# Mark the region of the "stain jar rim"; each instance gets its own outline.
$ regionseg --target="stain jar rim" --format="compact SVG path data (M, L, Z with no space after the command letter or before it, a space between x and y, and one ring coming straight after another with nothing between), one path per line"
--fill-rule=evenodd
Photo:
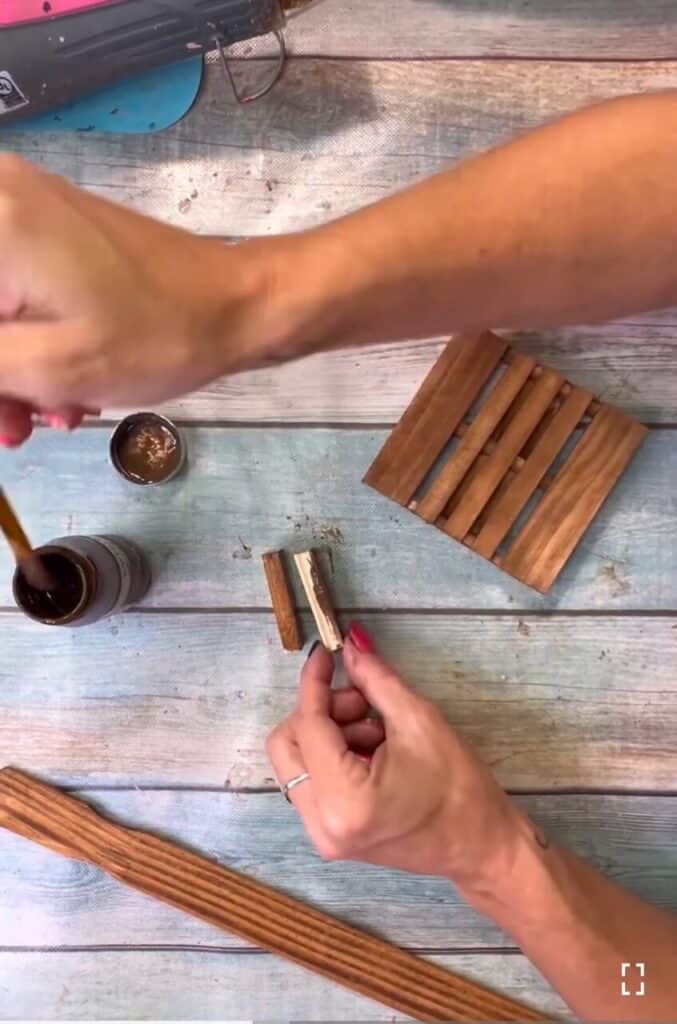
M184 436L179 428L172 420L161 414L149 411L140 411L126 416L117 424L111 436L109 444L109 455L111 463L116 471L126 482L139 486L161 486L171 481L181 473L185 466L187 454L187 448ZM130 429L144 423L151 423L162 426L169 431L176 442L179 454L178 463L164 476L160 479L143 478L136 474L130 472L121 462L119 449L122 441L129 433Z

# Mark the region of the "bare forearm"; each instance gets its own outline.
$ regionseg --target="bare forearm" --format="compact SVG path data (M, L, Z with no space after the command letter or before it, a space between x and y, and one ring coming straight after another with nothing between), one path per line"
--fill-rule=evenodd
M523 838L510 870L491 892L467 893L471 902L505 928L581 1019L600 1021L673 1021L677 1002L677 976L674 969L677 950L677 918L639 900L566 851L555 847L543 850L534 840ZM622 964L628 964L624 979Z
M289 355L336 345L426 336L459 329L487 326L531 327L598 321L677 303L677 92L625 98L589 108L460 165L383 202L309 233L276 241L280 269L277 278L280 337L271 354Z

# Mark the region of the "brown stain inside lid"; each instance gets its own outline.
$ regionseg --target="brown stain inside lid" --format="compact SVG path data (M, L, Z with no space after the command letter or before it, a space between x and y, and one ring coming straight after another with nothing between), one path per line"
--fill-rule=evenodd
M118 442L117 449L117 458L120 466L130 479L139 482L159 483L171 476L179 467L181 459L181 451L179 441L169 427L163 423L151 420L130 423Z

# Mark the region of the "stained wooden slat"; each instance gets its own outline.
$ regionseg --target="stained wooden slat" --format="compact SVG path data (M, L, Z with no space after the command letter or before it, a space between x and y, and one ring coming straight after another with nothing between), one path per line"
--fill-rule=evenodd
M459 540L463 539L494 492L543 416L564 382L561 375L546 368L538 378L532 382L528 401L506 428L497 444L462 501L449 517L443 527L447 534Z
M308 974L301 969L266 955L240 955L222 947L209 952L182 950L112 950L105 947L101 949L44 952L0 952L0 991L3 997L2 1008L10 1019L75 1020L192 1020L199 1006L200 1021L244 1021L276 1019L383 1022L403 1021L409 1018ZM524 956L464 954L431 957L431 961L487 984L494 984L511 995L566 1019L566 1007Z
M83 630L47 630L12 614L0 614L0 746L3 762L34 767L47 777L64 785L203 785L231 788L277 788L265 750L265 736L295 707L302 662L281 651L272 613L155 613L148 615L131 613ZM600 788L677 790L674 757L674 721L677 714L677 632L674 617L552 616L359 613L384 655L461 730L506 786L522 789ZM622 564L594 561L610 605L632 599L633 576L627 577ZM459 547L459 553L472 564L486 565L500 582L502 576L492 566ZM302 618L307 637L314 636L308 613ZM450 551L450 540L439 535L442 551ZM412 566L412 586L423 583ZM439 532L420 524L435 539Z
M575 70L565 62L484 61L380 62L306 59L290 62L286 75L270 97L241 109L227 93L219 66L209 65L200 101L185 119L164 133L145 136L96 136L92 133L0 135L0 147L18 152L102 194L197 232L226 235L259 235L309 227L380 198L475 151L494 145L580 106L618 95L672 88L677 84L677 62L575 64Z
M545 433L539 438L521 470L514 477L487 517L473 545L474 552L489 558L493 556L497 548L519 516L546 473L576 427L592 399L592 394L584 389L574 388L550 422Z
M430 405L439 390L449 378L459 353L459 348L452 342L448 342L439 357L430 368L412 401L407 405L387 443L381 451L365 476L364 482L390 496L393 492L397 465L416 427L419 417ZM455 428L452 428L442 443L446 441Z
M534 368L536 362L531 358L514 352L504 374L485 402L457 447L440 471L417 506L416 513L427 522L434 522L442 511L448 499L458 486Z
M484 453L480 453L455 492L449 499L437 524L442 527L445 521L464 500L467 493L473 485L475 480L482 472L489 459L489 455Z
M209 851L210 856L265 883L282 887L288 894L406 947L436 950L463 947L505 949L513 946L513 940L491 921L470 908L444 878L422 877L351 862L320 863L297 815L278 794L131 790L125 792L93 791L83 796L115 819L162 834L171 834L189 848ZM62 860L7 833L0 833L0 947L13 949L40 946L116 944L218 946L240 949L247 945L235 936L227 938L205 923L178 914L77 863ZM517 802L536 820L554 842L561 842L635 893L660 906L677 910L677 890L672 882L677 865L677 798L655 796L579 795L562 794L519 797Z
M474 335L452 341L444 352L440 365L433 368L364 478L365 483L399 503L407 504L495 369L507 348L507 341L488 331L480 336Z
M608 495L646 435L646 429L612 407L604 406L593 419L571 456L557 475L552 485L502 560L502 568L540 590L546 590L555 578L588 526L592 518Z

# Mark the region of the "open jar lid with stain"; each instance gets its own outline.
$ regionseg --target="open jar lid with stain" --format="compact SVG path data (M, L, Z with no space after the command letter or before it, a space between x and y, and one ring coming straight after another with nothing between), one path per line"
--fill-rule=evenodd
M110 457L113 465L120 475L130 482L139 485L156 485L166 483L177 476L184 467L186 459L186 446L183 436L175 424L165 417L151 412L140 412L128 416L118 424L110 440Z

